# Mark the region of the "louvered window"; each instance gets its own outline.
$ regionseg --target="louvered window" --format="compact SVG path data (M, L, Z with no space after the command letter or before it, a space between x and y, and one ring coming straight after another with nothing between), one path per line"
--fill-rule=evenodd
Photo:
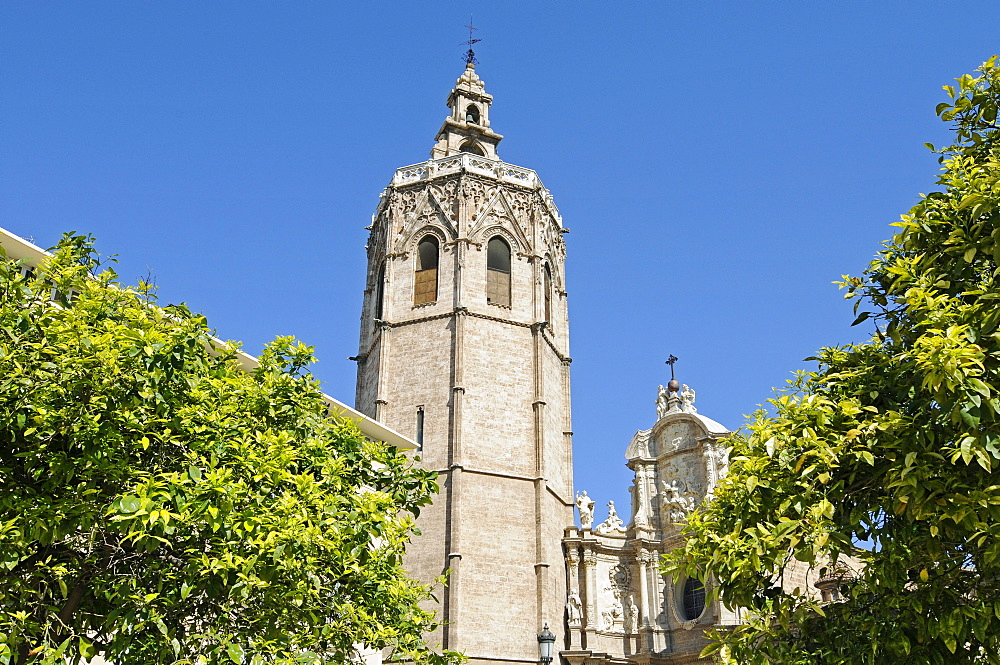
M487 245L487 303L509 307L511 303L511 250L506 241L499 237L493 237Z
M437 281L439 244L436 236L427 236L418 244L417 266L415 274L414 305L426 304L435 302L437 298Z
M374 319L383 319L384 294L385 266L381 266L377 276L377 281L375 285L375 312Z

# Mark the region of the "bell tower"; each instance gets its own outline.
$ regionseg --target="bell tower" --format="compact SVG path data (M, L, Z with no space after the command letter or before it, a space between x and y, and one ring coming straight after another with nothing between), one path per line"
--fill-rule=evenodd
M489 112L493 97L486 93L484 84L475 71L473 62L469 62L465 70L448 97L447 104L451 112L444 122L436 137L436 143L431 152L431 159L437 159L462 152L498 159L496 146L503 137L490 129Z
M466 653L472 663L537 663L537 635L544 625L562 627L566 587L561 541L564 527L573 523L569 359L564 229L553 199L534 171L502 162L495 151L502 137L490 128L489 113L492 99L470 61L446 101L450 112L437 135L429 161L398 169L382 194L369 231L367 276L358 356L357 409L416 439L422 466L437 471L442 491L417 521L422 533L409 547L406 568L425 584L449 570L448 585L438 593L438 612L445 625L430 641Z

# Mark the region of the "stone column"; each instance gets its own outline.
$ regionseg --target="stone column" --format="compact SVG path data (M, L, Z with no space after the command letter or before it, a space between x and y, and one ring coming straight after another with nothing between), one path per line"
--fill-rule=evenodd
M578 550L574 545L566 553L566 561L568 569L569 583L569 597L576 595L578 600L580 596L579 589L579 564L580 560ZM569 636L569 641L568 648L571 650L580 649L582 644L582 635L583 617L574 618L569 610L570 604L568 600L567 605L567 624Z
M586 588L585 617L585 631L589 642L597 629L597 574L596 570L597 564L597 559L595 554L591 551L584 551L583 557L584 575L584 581ZM587 645L581 645L585 648Z
M636 467L635 474L636 508L633 520L637 528L646 530L650 528L648 478L648 474L646 466L640 462Z
M648 567L654 560L652 553L642 548L638 550L637 559L639 578L638 584L640 597L639 606L640 610L639 625L637 631L639 635L638 652L641 653L650 651L652 646L649 637L652 626L648 584Z

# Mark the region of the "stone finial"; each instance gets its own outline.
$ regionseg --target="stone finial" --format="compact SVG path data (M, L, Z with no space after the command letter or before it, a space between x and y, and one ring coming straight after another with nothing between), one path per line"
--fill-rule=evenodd
M465 92L474 93L481 95L485 95L485 88L484 83L476 73L473 63L468 63L465 70L456 82L456 89L461 89Z

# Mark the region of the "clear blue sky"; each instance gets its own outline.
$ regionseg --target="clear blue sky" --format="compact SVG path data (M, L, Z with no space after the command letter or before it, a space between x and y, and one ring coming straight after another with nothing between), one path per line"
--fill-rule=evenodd
M678 378L697 389L699 410L733 429L819 347L861 338L872 331L848 328L853 316L831 281L861 271L917 195L932 188L938 164L922 143L946 141L947 129L932 113L943 86L1000 50L997 2L353 2L4 2L0 8L0 225L50 247L64 230L94 233L101 252L119 255L119 272L129 281L152 274L164 302L184 301L207 316L221 337L243 340L252 354L277 334L293 334L317 348L317 374L330 394L352 403L359 318L365 267L365 227L394 168L425 160L446 111L444 101L462 67L460 45L471 10L479 27L479 70L495 100L491 116L503 160L535 169L555 196L571 234L567 237L577 486L603 502L612 497L627 514L629 477L622 455L633 431L653 425L656 386L669 378L665 357L679 355Z

